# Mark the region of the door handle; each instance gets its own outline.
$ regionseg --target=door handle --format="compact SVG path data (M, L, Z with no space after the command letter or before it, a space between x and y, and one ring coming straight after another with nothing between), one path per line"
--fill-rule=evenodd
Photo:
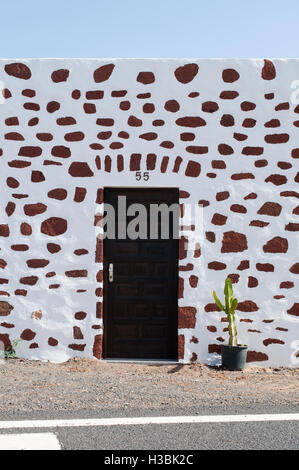
M109 282L113 282L113 263L109 263Z

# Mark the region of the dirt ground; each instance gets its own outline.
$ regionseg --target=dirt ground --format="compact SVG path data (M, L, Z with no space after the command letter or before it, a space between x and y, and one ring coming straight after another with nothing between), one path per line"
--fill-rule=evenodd
M0 412L51 410L104 409L155 409L168 407L175 408L207 407L220 406L267 404L278 405L299 404L298 384L299 370L284 368L272 369L247 367L244 371L232 372L199 364L188 364L156 365L124 363L110 363L89 359L80 359L74 358L63 364L57 364L19 359L9 359L0 364Z

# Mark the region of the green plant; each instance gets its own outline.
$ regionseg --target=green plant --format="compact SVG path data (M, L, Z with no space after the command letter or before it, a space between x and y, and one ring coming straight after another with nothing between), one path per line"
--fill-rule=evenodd
M16 356L16 349L18 345L22 340L20 337L19 339L15 339L12 343L12 345L5 349L4 353L4 357L7 359L11 358L15 358Z
M229 325L228 330L229 328L229 345L236 346L238 345L237 338L237 330L235 322L235 311L238 304L238 300L233 296L233 292L232 283L230 278L226 278L225 283L224 291L225 297L225 307L221 302L217 296L215 291L213 291L213 296L216 303L219 308L226 313L228 319Z

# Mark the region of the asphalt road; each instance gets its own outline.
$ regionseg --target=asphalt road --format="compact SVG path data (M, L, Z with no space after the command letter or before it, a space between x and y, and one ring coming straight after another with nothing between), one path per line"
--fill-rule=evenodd
M62 449L70 449L129 450L215 450L241 449L246 450L290 450L299 448L299 421L269 421L255 422L250 420L245 422L217 422L195 423L114 425L110 426L95 426L47 427L44 423L41 428L31 427L12 429L0 429L0 449L2 439L12 434L17 435L22 441L21 434L25 443L27 433L38 433L37 444L42 447L43 435L47 436L43 445L47 445L46 440L50 435L57 440L58 446ZM178 416L241 415L298 413L298 406L285 406L280 408L268 406L255 409L242 408L209 410L205 409L188 409L185 413L181 410L165 410L160 412L147 410L117 411L106 412L82 410L75 413L44 414L40 413L7 415L0 413L0 427L2 421L33 420L52 419L77 419L160 416ZM33 437L29 435L28 439L32 442Z

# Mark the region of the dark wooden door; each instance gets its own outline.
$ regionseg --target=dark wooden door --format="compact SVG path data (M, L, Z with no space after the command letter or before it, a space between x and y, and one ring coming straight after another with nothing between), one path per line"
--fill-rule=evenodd
M116 238L108 238L110 234L104 240L104 356L108 358L147 359L177 359L177 344L178 328L177 319L178 299L177 288L178 270L178 218L170 212L169 225L169 239L162 239L161 232L161 220L159 220L158 238L150 239L149 208L150 204L166 204L168 207L173 204L178 204L178 189L115 189L107 188L104 192L104 203L114 206L116 217ZM126 196L126 203L127 207L135 203L142 203L147 209L147 238L133 240L128 238L118 239L118 196ZM109 280L109 268L113 264L113 281ZM126 216L126 224L136 217Z

